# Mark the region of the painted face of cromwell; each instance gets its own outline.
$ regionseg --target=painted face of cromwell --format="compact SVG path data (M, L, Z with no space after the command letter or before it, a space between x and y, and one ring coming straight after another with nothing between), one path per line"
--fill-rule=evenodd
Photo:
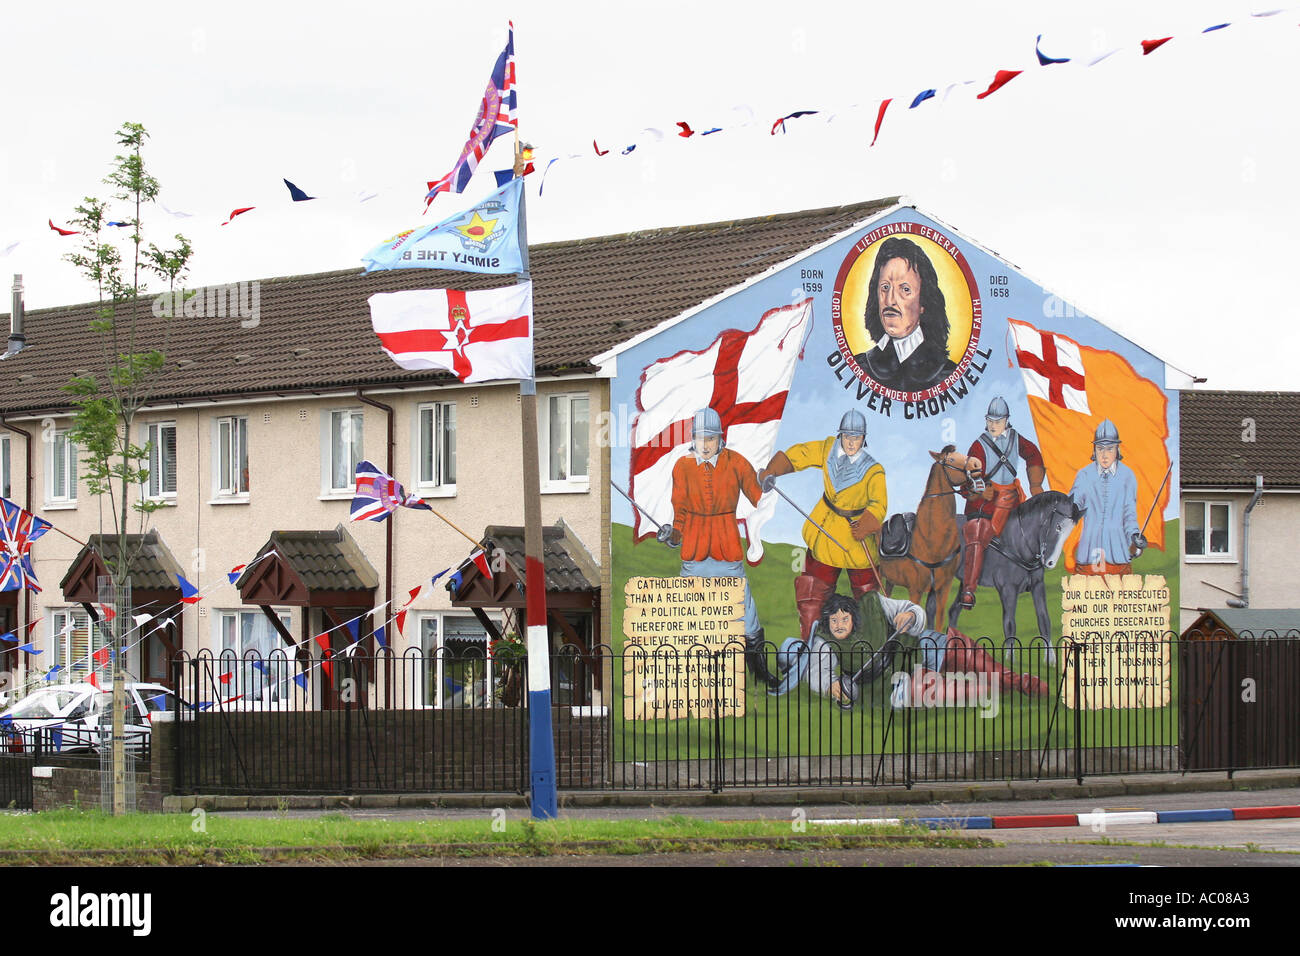
M840 442L845 454L851 456L855 455L862 448L864 441L864 436L855 434L844 434L840 436Z
M886 333L893 338L902 338L912 333L918 326L924 309L921 305L921 281L915 270L902 258L895 258L888 261L881 271L877 290L881 322Z

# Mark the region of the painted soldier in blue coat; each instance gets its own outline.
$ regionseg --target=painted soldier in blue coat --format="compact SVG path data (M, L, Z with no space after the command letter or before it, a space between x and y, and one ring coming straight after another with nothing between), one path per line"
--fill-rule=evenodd
M1116 426L1107 418L1095 431L1093 463L1078 471L1070 496L1085 513L1076 553L1076 574L1126 574L1131 572L1131 563L1148 545L1140 530L1137 514L1137 481L1135 473L1121 460L1119 435Z

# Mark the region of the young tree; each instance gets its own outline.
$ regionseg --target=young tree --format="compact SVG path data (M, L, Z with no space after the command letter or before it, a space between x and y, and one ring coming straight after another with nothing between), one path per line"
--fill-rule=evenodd
M186 272L192 249L185 237L176 234L177 247L164 250L151 243L145 246L141 212L159 196L159 182L146 171L141 149L148 134L142 124L126 123L116 133L120 149L105 183L113 189L111 200L124 209L110 226L108 202L87 196L74 221L84 238L81 250L66 256L97 288L99 310L89 327L102 343L103 365L98 374L75 375L65 387L77 410L68 437L81 449L86 487L93 496L108 496L117 548L104 556L116 595L129 583L131 563L142 547L150 513L163 505L139 493L147 478L152 445L133 441L134 421L155 390L165 363L166 323L158 326L142 280L149 273L167 281L171 291ZM124 708L123 634L130 608L119 608L112 621L110 639L113 650L113 813L124 812L123 712ZM127 255L104 236L104 228L131 230L125 237ZM139 519L134 547L129 542L131 512Z

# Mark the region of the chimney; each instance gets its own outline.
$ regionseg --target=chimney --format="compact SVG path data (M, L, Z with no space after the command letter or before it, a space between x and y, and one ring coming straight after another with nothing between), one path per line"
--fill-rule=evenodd
M15 354L25 348L25 336L23 331L24 315L23 290L21 274L15 274L12 293L11 330L5 357Z

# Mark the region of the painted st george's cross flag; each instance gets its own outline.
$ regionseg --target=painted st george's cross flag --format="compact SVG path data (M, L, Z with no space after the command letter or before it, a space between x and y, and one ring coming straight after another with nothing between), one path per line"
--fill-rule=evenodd
M1139 374L1125 357L1115 352L1089 348L1060 333L1037 328L1027 322L1007 319L1015 342L1015 358L1022 372L1034 426L1052 489L1069 490L1079 470L1091 461L1096 426L1110 418L1121 435L1123 460L1134 471L1138 487L1137 512L1144 517L1156 501L1155 513L1144 532L1151 546L1165 550L1164 510L1170 499L1171 483L1163 481L1171 463L1168 451L1168 399L1162 388ZM1082 527L1075 528L1062 551L1068 573L1074 573L1075 546Z
M465 383L510 379L527 379L533 377L532 324L532 285L530 281L496 289L479 291L417 290L375 294L369 298L372 326L386 352L402 368L414 370L449 370Z
M703 351L684 351L647 366L637 393L638 413L632 424L630 492L635 501L661 522L672 523L672 471L676 461L690 454L692 416L707 406L720 413L727 448L744 456L756 470L764 466L773 454L790 385L812 320L812 298L766 312L752 331L726 330ZM778 496L768 492L755 507L741 495L736 516L745 523L748 561L757 562L762 556L761 528L774 512ZM637 510L634 538L655 534L656 528Z
M518 125L516 84L513 37L513 26L511 22L506 46L496 62L466 143L453 169L437 181L428 183L429 189L426 198L426 208L440 192L462 193L478 164L486 154L492 142L498 135L516 130Z
M8 591L26 588L37 592L41 591L31 564L29 552L31 544L53 525L25 510L8 499L0 498L0 590Z
M524 179L517 177L474 206L439 223L402 232L373 248L362 257L366 271L415 268L428 269L443 269L486 274L510 274L524 271L519 244L518 219Z

